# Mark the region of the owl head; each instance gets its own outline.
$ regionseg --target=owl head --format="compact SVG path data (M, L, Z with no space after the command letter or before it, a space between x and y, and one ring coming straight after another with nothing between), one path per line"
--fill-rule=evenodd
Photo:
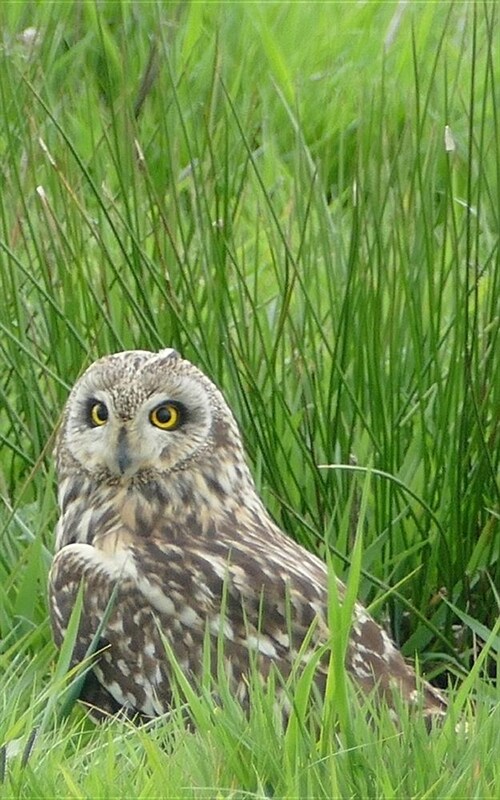
M74 386L66 404L56 450L59 473L76 467L90 475L116 482L141 482L177 471L192 469L201 463L205 470L210 464L213 471L221 468L223 463L242 460L240 435L233 416L219 391L208 378L173 349L164 349L157 353L145 351L127 351L104 357L91 365Z

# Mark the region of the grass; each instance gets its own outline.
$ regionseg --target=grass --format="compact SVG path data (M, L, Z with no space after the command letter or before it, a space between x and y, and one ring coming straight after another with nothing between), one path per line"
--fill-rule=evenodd
M0 742L18 740L21 752L1 768L0 796L191 797L498 796L499 696L496 681L499 654L499 327L500 305L499 231L498 10L494 3L103 3L4 2L0 9L0 366L1 370L0 461ZM146 732L116 721L97 729L76 709L64 721L55 713L66 679L50 640L45 590L57 516L51 442L68 389L85 366L98 355L120 349L173 345L220 384L241 425L256 482L273 516L297 540L331 561L336 573L348 576L359 506L363 504L363 549L355 589L404 649L437 684L449 685L453 709L469 718L469 734L455 734L451 724L427 734L419 721L404 718L399 731L378 711L371 725L356 708L356 698L342 694L343 719L325 717L322 735L306 723L307 686L297 687L298 718L284 733L272 716L272 697L256 689L255 712L246 720L230 700L215 715L206 696L198 702L204 723L194 732L185 731L178 706L166 722ZM22 758L34 729L42 726L30 758Z

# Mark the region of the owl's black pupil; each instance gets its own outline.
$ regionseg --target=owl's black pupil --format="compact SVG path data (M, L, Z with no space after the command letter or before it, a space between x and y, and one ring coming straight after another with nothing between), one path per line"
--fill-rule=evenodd
M95 414L98 420L102 422L106 421L108 418L108 411L106 406L102 403L98 403L95 408Z
M167 424L170 420L172 415L171 412L167 406L160 406L156 411L156 418L160 424Z

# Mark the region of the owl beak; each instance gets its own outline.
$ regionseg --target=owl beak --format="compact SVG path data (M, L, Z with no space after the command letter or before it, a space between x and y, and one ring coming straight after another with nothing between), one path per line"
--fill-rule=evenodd
M123 475L131 465L132 461L130 453L129 443L126 430L122 427L119 431L117 440L116 459L116 463L121 474Z

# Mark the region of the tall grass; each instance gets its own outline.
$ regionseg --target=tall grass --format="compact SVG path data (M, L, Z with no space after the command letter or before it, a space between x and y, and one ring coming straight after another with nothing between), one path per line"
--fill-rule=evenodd
M499 516L499 162L497 11L495 4L293 3L4 3L0 9L0 360L1 369L0 462L0 668L3 679L2 739L29 736L49 697L60 691L48 629L45 590L56 512L51 442L69 386L92 358L117 349L174 346L206 371L222 388L241 425L251 466L267 506L291 536L332 561L337 572L347 576L366 468L372 470L364 517L360 594L410 657L417 651L422 670L444 685L470 671L488 639L488 654L473 673L477 739L455 741L436 731L431 745L417 723L378 737L359 714L352 717L356 759L332 742L329 757L316 758L313 733L293 741L271 729L262 744L263 717L247 722L226 712L207 730L184 734L178 720L148 735L115 724L97 732L76 714L50 731L37 766L13 764L8 784L13 794L126 795L174 794L200 796L190 785L235 796L365 794L488 794L496 768L485 759L498 745L498 717L487 715L499 692L494 683L498 659ZM364 768L372 783L355 783Z

